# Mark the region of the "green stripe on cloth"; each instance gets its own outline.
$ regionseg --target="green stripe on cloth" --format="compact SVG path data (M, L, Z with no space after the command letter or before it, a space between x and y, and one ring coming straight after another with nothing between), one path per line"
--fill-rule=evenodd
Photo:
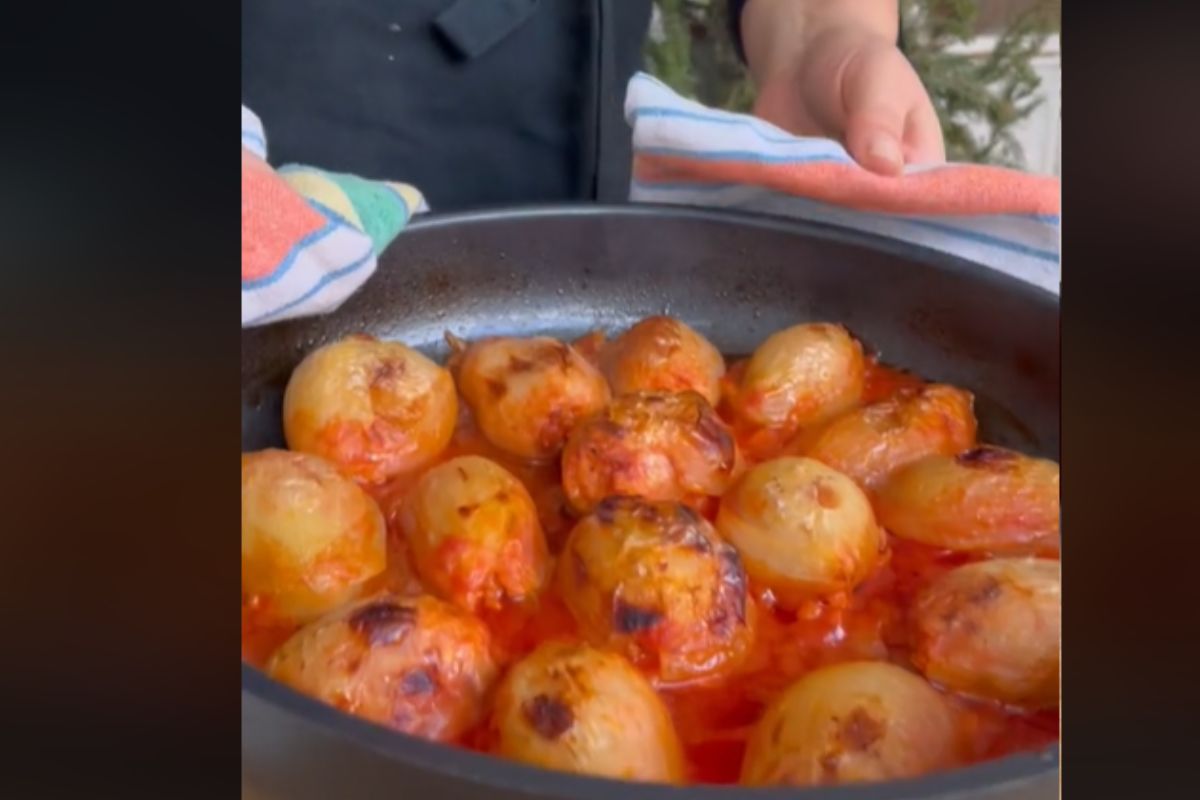
M371 239L376 252L380 254L408 222L409 210L403 200L391 187L381 182L368 180L349 174L326 172L326 176L338 185L351 202L362 224L363 230Z

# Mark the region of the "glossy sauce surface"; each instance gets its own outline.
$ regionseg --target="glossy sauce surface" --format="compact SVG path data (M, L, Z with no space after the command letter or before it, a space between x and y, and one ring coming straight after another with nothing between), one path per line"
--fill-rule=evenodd
M889 537L889 561L851 595L810 602L792 613L775 608L769 593L751 584L753 601L758 605L758 631L751 656L737 674L711 682L661 691L684 747L689 782L736 784L748 735L767 703L792 681L822 665L863 658L907 664L906 611L916 593L941 573L979 558ZM968 760L980 761L1043 748L1059 739L1059 709L1026 712L950 696L958 708L963 746ZM501 452L482 437L462 403L453 441L434 463L469 454L485 456L504 466L524 483L535 501L551 553L558 553L573 523L559 481L558 461L532 465ZM496 658L502 668L550 638L578 639L573 619L551 589L534 606L487 611L480 615L492 631ZM405 495L426 467L371 489L388 520L388 567L377 586L403 592L419 589L399 533L398 512ZM243 604L243 660L258 667L292 631L259 625L252 602ZM924 382L914 375L870 362L862 403L876 402L901 390L920 387ZM750 463L772 458L785 444L738 431L739 441ZM467 734L459 744L476 749L486 748L482 729ZM731 359L726 381L736 376L742 363Z

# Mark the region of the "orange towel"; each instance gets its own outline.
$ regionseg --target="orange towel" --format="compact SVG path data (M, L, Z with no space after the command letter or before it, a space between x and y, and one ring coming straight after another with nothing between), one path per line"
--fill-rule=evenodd
M1060 284L1060 184L1057 178L974 164L948 164L909 168L903 176L883 177L859 167L837 141L798 137L751 116L714 110L684 98L653 77L640 73L629 82L625 115L633 128L634 158L631 199L635 201L737 208L834 224L913 242L1013 274L1054 293Z

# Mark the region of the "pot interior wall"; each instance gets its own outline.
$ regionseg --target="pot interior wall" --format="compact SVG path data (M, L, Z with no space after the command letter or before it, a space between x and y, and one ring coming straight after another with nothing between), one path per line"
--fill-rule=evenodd
M356 331L402 341L442 360L446 354L445 331L467 338L500 333L575 336L597 327L611 332L649 314L672 314L692 324L727 354L746 354L773 331L806 320L844 323L889 363L974 391L983 439L1052 458L1058 457L1059 339L1057 298L998 273L904 245L864 247L860 237L804 225L656 208L648 212L614 211L478 215L461 220L435 220L413 226L383 255L378 271L362 289L333 314L249 330L242 336L243 448L282 445L278 409L289 372L308 350Z

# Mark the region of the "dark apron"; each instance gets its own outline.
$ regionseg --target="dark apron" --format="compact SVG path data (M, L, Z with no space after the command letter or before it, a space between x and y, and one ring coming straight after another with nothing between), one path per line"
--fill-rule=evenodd
M588 200L618 202L627 199L631 156L630 133L622 111L626 83L641 64L641 51L650 16L650 0L242 0L242 101L263 119L272 164L298 162L369 177L411 182L424 192L435 211L484 206Z

